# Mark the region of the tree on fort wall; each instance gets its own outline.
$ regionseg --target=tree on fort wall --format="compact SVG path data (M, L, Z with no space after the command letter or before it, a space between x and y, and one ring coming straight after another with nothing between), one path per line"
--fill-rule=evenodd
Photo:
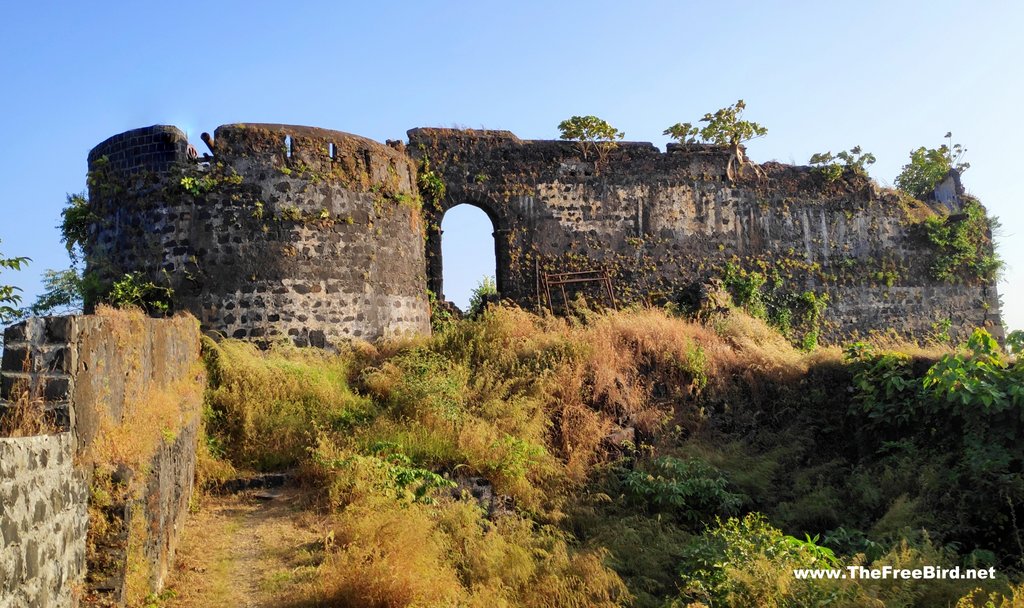
M682 144L705 143L728 147L731 153L727 167L727 177L733 181L737 175L742 175L742 169L748 162L742 147L743 143L767 134L767 128L755 122L741 119L746 103L741 99L734 104L718 110L713 114L707 113L698 121L708 123L702 127L697 127L689 123L677 123L666 129L663 134L674 138ZM761 171L756 165L752 165L756 173L761 175ZM736 165L735 174L733 169Z
M561 140L576 141L584 162L592 154L596 154L598 166L606 163L608 154L617 147L617 142L624 138L624 132L617 129L604 120L592 115L586 116L574 116L561 122L558 126Z

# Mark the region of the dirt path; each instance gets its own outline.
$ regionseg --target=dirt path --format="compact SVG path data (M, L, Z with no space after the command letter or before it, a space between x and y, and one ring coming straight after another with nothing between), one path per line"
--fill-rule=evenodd
M301 608L313 605L304 592L316 574L316 568L322 558L322 524L304 508L304 495L295 488L286 487L269 491L250 491L235 495L204 498L200 510L189 517L167 586L169 598L159 605L171 608L267 608L274 607Z

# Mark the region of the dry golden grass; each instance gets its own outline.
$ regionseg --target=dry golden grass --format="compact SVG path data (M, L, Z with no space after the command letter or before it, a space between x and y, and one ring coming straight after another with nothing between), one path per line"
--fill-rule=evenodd
M134 471L139 471L149 464L161 444L173 443L180 431L191 421L195 421L200 412L203 392L203 370L197 364L189 377L182 378L165 387L149 386L127 403L121 421L104 420L93 444L91 456L96 463L124 466Z
M335 518L334 537L336 549L327 556L313 591L317 604L357 608L398 608L416 606L442 606L555 608L583 606L605 608L622 605L630 597L622 581L602 563L606 555L600 551L575 551L553 530L537 530L532 522L511 514L492 523L482 519L478 508L473 503L445 501L433 507L416 504L397 507L392 503L369 500L350 506Z
M139 309L117 309L101 305L96 312L113 336L125 366L124 395L124 406L117 420L110 418L110 409L101 407L101 411L107 414L88 457L99 463L124 465L136 471L147 465L161 443L173 441L181 430L199 415L206 383L205 367L196 361L184 376L163 385L154 382L142 365L143 353L148 347L145 328L146 316ZM169 333L185 334L195 331L196 320L185 314L164 321L174 325Z
M955 608L1024 608L1024 584L1012 585L1008 592L1004 593L994 592L989 592L979 587L963 597L957 603Z
M11 389L11 395L15 398L8 402L0 402L0 437L23 437L56 433L61 430L54 420L52 415L45 412L45 400L41 394L41 390L31 390L27 380L22 379L15 383ZM24 373L30 372L30 362L27 357L22 364Z
M0 437L25 437L57 433L61 430L50 415L45 410L45 402L42 398L30 399L28 391L22 391L20 396L14 401L8 403L0 404Z
M435 523L424 509L413 506L403 509L389 508L385 505L370 503L349 506L339 517L334 537L338 550L329 555L318 578L317 598L327 605L373 608L398 608L408 606L455 606L466 596L455 571L447 561L446 539L437 532Z
M204 351L213 386L207 397L214 417L207 421L215 427L208 430L224 438L230 460L243 467L276 468L297 464L314 442L314 426L336 424L350 414L368 408L368 402L352 393L348 386L349 357L316 349L301 349L279 344L267 352L261 352L252 344L229 340L218 343L204 338Z

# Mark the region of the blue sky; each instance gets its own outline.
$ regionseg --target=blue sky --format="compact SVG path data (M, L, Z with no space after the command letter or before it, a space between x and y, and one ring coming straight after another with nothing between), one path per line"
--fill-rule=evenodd
M626 132L627 139L665 144L664 128L678 121L690 121L743 97L749 118L768 126L768 136L748 146L752 159L804 163L812 153L861 145L879 157L871 175L890 184L915 146L939 146L948 130L968 149L965 184L1004 224L998 247L1008 266L1000 285L1009 326L1024 329L1024 208L1017 200L1023 108L1024 2L607 2L519 2L266 3L262 2L90 3L7 3L0 21L0 112L6 144L0 150L0 253L33 257L29 270L1 275L4 282L19 284L32 299L43 270L68 264L55 227L67 192L83 191L88 149L114 133L159 122L184 128L199 148L198 133L228 122L275 122L313 125L353 132L379 140L403 138L407 129L419 126L460 126L510 129L523 138L554 138L558 121L574 114L597 114ZM462 231L483 238L466 251L490 250L489 226L462 225L451 218L445 224L446 236L456 241ZM461 289L449 275L447 292L456 300L486 269L470 269Z

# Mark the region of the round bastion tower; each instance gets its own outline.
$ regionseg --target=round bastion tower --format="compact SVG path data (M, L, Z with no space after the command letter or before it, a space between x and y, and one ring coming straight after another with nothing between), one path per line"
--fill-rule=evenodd
M91 223L85 248L87 267L103 291L129 274L171 290L171 308L192 312L206 329L234 337L267 342L287 338L299 345L322 346L348 338L372 339L429 332L429 310L425 276L424 237L413 161L403 151L351 134L315 128L262 124L234 124L219 127L208 143L214 155L199 157L178 128L157 125L116 135L98 145L88 154Z

